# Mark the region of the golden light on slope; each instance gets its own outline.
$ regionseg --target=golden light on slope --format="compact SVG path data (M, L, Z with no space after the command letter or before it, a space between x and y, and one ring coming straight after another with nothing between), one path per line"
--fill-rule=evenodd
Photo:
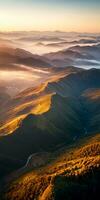
M31 109L32 114L40 115L41 114L46 112L50 109L51 103L51 98L53 94L49 94L41 98L37 101L37 105L32 111Z
M50 109L51 103L51 98L53 94L47 94L49 95L45 95L36 99L32 101L26 102L28 103L23 103L23 104L18 106L9 112L7 113L10 115L12 115L9 120L5 122L5 124L1 126L0 131L0 135L5 135L10 134L19 127L21 122L24 118L30 114L39 115L46 112Z
M95 100L100 98L100 89L93 89L88 91L87 91L82 95L85 97L87 97L92 100Z
M3 137L4 136L8 134L10 134L19 127L20 122L25 118L25 115L21 115L23 116L16 117L10 121L5 124L6 125L1 126L0 131L2 136L2 132L3 133Z
M65 70L56 74L55 72L45 83L44 83L34 88L30 88L22 92L12 99L12 102L10 102L10 106L8 103L7 107L3 108L0 114L2 115L3 123L1 123L0 131L0 135L5 135L10 134L16 130L19 126L22 120L30 114L39 115L40 115L46 112L50 109L51 105L51 100L52 96L56 93L51 93L45 90L47 89L48 83L57 82L62 78L70 74L72 72L67 70ZM4 114L4 118L3 116Z
M75 182L73 182L75 176L76 177L83 176L83 178L86 173L88 178L90 178L88 172L91 171L93 175L93 180L95 180L94 177L94 170L92 169L99 169L100 165L100 156L98 155L98 151L100 154L100 134L95 135L97 136L91 136L87 138L84 141L81 137L81 140L76 143L77 145L73 147L72 146L72 145L66 148L62 149L58 152L56 152L55 157L51 155L50 157L47 157L47 162L49 159L49 164L47 165L42 164L41 171L40 168L36 170L36 167L34 170L34 167L28 168L29 171L25 173L24 174L22 170L22 176L18 176L18 170L16 174L14 173L15 176L17 181L13 181L10 185L9 190L7 190L6 197L8 197L8 196L13 199L18 198L16 197L24 198L25 194L26 191L28 195L32 194L31 195L33 199L35 198L40 200L44 200L49 199L51 193L51 195L52 195L54 191L55 182L56 178L60 176L60 181L62 179L61 178L65 178L66 182L64 183L68 184L70 183L69 181L75 185ZM38 154L38 164L40 161L40 155L42 154ZM86 157L86 150L88 147L88 153ZM33 167L35 160L33 159ZM94 153L94 146L95 148L95 156ZM72 179L67 179L69 177ZM50 159L51 157L51 161L50 163Z
M28 97L34 94L34 95L38 94L43 91L44 91L44 90L46 87L48 83L49 82L45 82L45 83L39 85L39 86L32 88L28 88L30 89L25 90L16 96L16 98L20 98L23 94L24 97Z

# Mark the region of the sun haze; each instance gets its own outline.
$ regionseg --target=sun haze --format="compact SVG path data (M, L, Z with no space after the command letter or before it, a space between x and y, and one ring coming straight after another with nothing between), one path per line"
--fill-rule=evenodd
M71 0L41 0L43 1L37 0L0 0L0 31L22 31L26 30L28 31L32 30L45 31L49 30L52 31L56 30L65 31L88 32L100 32L100 1L98 0L75 0L77 1Z

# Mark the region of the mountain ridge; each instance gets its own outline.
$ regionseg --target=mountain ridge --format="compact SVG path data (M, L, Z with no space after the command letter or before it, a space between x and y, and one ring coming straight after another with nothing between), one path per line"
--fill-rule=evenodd
M48 90L48 95L50 95L50 102L51 106L46 112L39 115L32 114L32 112L28 113L27 117L24 118L18 125L17 129L12 132L11 134L4 136L0 138L0 152L7 155L12 157L12 161L16 157L17 159L22 160L23 164L24 165L28 157L33 153L43 151L47 151L51 152L55 150L59 145L68 145L76 141L80 138L84 138L88 135L92 135L100 132L100 128L99 123L100 125L99 111L100 105L99 96L94 100L89 99L89 97L85 95L85 91L89 90L90 94L92 89L92 97L94 88L94 96L98 89L98 93L99 95L100 81L100 71L96 69L91 69L93 70L88 70L70 74L66 77L61 78L58 82L57 79L53 84L52 82L46 85L46 89L42 94L42 104L39 106L43 106L45 98L44 98ZM28 99L27 98L26 93L24 93L25 97L24 101L31 99L32 103L35 97L39 95L34 96L30 96L31 94L28 89L29 95ZM17 115L21 116L18 110ZM16 98L15 101L15 106L16 108ZM17 100L21 98L20 95ZM28 110L23 111L27 113ZM38 103L36 99L37 104ZM24 114L22 110L23 115Z

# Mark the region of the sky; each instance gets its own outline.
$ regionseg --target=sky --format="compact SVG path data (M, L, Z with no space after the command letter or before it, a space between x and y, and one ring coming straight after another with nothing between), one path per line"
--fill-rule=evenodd
M100 32L100 0L0 0L0 31L29 31L33 30L42 31L53 31L57 30L62 31L66 31L87 32Z

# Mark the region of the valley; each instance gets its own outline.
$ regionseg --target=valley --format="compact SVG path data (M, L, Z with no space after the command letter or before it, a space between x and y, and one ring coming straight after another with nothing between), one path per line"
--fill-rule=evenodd
M76 33L54 32L32 33L23 32L5 33L2 40L2 33L1 33L0 56L0 200L63 200L67 199L70 200L79 199L94 200L99 194L100 189L99 185L100 173L100 56L100 39L99 35L91 34L93 35ZM42 47L44 49L41 54Z

